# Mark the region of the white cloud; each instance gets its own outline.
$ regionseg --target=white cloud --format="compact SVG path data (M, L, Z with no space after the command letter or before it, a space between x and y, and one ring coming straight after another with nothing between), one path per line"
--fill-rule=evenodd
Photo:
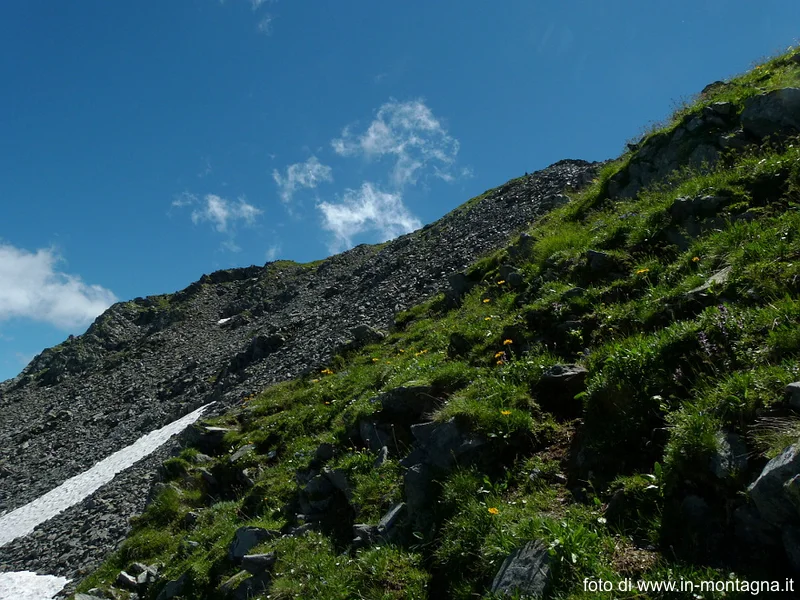
M270 262L275 260L279 255L282 250L281 244L272 244L267 250L265 255L266 261Z
M329 247L332 252L337 252L352 246L352 237L365 232L376 232L382 242L421 227L421 222L411 214L403 202L401 194L384 192L377 189L370 182L365 182L359 190L347 189L341 203L323 202L317 205L323 216L323 228L333 233L334 238Z
M235 203L213 194L207 194L204 198L199 207L193 210L191 216L192 220L195 224L206 221L211 223L216 230L221 233L228 233L233 222L242 220L245 224L252 225L255 221L256 217L263 212L254 206L247 203L241 198ZM198 203L196 196L184 193L173 202L173 206L184 206ZM176 202L184 202L177 205Z
M454 163L459 149L459 142L451 136L421 99L401 103L393 99L380 107L375 118L366 130L359 135L354 135L349 127L344 128L340 138L333 139L331 144L335 152L342 156L362 155L369 159L391 156L395 161L390 175L392 184L398 189L417 182L420 170L429 165L434 165L438 176L443 178L452 177L446 170Z
M111 291L98 285L90 285L83 282L80 277L60 272L57 267L62 260L53 249L42 249L32 252L9 245L0 243L0 321L15 318L27 318L51 324L64 329L68 329L88 324L118 299Z
M257 26L257 30L261 33L269 36L272 32L272 27L273 17L270 15L264 15L260 20Z
M316 188L320 183L333 181L332 172L331 167L321 164L315 156L311 156L306 162L293 164L286 168L286 176L282 176L277 169L273 170L273 177L280 190L281 199L285 203L289 203L295 191L301 188Z

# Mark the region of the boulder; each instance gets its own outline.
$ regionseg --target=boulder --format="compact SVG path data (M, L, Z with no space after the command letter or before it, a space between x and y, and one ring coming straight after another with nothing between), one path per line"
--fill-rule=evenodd
M353 328L350 333L355 343L362 345L373 344L381 341L385 338L385 334L365 324L361 324Z
M242 458L254 450L255 450L255 446L252 444L245 444L234 452L230 457L229 461L231 464Z
M400 386L379 395L372 399L371 402L379 402L382 408L381 417L390 422L416 422L426 413L431 412L439 401L433 395L433 388L425 385L416 385L414 386Z
M382 447L395 446L392 442L392 436L390 427L371 419L362 419L359 423L359 434L364 444L373 452L379 452Z
M185 587L187 575L184 572L178 579L169 581L157 596L156 600L170 600L180 595Z
M125 571L121 571L117 576L115 580L115 585L122 588L135 591L137 588L138 584L135 576L129 574Z
M270 573L265 572L255 575L251 575L246 571L241 571L230 578L220 586L220 591L227 595L235 600L248 600L269 591L271 579Z
M725 479L738 472L743 472L747 466L747 447L742 439L739 435L728 432L718 432L716 436L717 448L715 452L710 459L710 467L713 474L719 479Z
M705 283L698 287L686 292L685 296L690 299L696 299L706 295L714 286L720 286L726 283L733 269L729 266L714 273Z
M796 444L789 447L778 456L770 460L754 483L750 485L748 489L750 497L764 520L771 525L778 528L800 521L797 510L786 493L785 484L795 476L800 474L800 444Z
M521 597L539 598L543 597L551 576L550 559L547 547L540 541L536 540L527 543L507 557L500 568L493 581L491 588L492 593L509 597Z
M259 574L272 566L276 560L276 556L274 552L269 553L246 555L242 557L241 564L241 568L252 574Z
M459 462L470 462L474 457L474 452L485 444L485 439L462 429L457 424L453 418L442 424L421 424L412 427L412 433L418 440L422 440L420 449L424 457L422 462L439 470L448 471Z
M280 536L278 531L249 526L244 526L237 529L233 539L229 547L228 556L232 562L237 563L254 547L262 542Z
M758 95L747 100L741 116L741 121L744 131L748 134L759 139L772 135L791 135L800 132L800 88L784 88Z

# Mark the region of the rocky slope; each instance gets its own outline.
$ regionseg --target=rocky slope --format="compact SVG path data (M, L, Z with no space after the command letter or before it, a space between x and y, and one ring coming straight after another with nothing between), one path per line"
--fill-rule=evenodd
M38 354L18 378L0 384L0 513L25 504L143 435L210 401L217 401L217 412L273 382L288 379L324 363L349 340L358 325L388 328L395 314L448 287L448 277L490 251L500 247L535 218L567 200L564 191L584 185L594 177L598 165L579 161L562 161L546 169L512 181L477 198L425 228L378 246L363 245L310 266L281 261L264 266L214 272L178 293L118 303L99 317L86 333ZM0 566L4 569L35 568L73 576L77 569L93 564L120 540L128 516L143 508L143 486L112 485L113 502L91 502L46 525L35 541L20 540L0 549ZM68 541L65 532L98 519L107 524L92 540ZM145 480L149 464L126 476L132 481ZM72 553L64 545L82 550Z
M693 103L600 170L595 181L540 219L516 241L449 280L450 292L400 315L386 338L361 328L365 349L355 344L324 369L263 390L205 424L162 467L156 492L125 543L79 587L90 597L171 598L455 598L541 597L553 600L605 597L654 598L639 583L712 582L708 598L797 597L788 584L800 570L800 399L800 335L800 87L800 53L790 52L730 81L709 86ZM286 343L268 336L220 376L223 381L259 352ZM612 593L597 594L600 581L612 585Z

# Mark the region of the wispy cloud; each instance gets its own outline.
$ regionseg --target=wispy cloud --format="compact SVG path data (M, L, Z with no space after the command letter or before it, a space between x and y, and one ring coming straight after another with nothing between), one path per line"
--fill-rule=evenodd
M351 127L345 127L340 137L332 140L331 145L335 152L342 156L363 156L369 159L379 159L389 156L394 162L390 176L391 183L397 189L417 182L421 169L430 165L435 167L433 174L446 180L454 178L449 169L455 161L459 148L459 142L451 136L422 100L399 102L392 99L379 108L374 119L363 133L354 134Z
M257 26L257 30L261 33L265 35L270 35L272 32L272 25L274 18L272 15L267 14L262 17L259 22Z
M189 192L184 191L174 197L171 206L180 209L187 207L192 207L190 215L192 222L196 225L202 223L209 223L216 232L226 235L227 239L221 243L221 249L236 253L242 249L235 242L237 225L242 224L252 227L263 211L240 197L235 201L228 200L215 194L207 194L202 198Z
M246 202L241 198L235 203L213 194L207 194L199 206L192 211L191 218L193 223L208 222L220 233L228 233L232 222L241 221L248 225L253 225L257 216L263 212L254 206Z
M421 222L411 214L403 202L401 194L381 191L369 182L365 182L359 190L347 189L340 203L323 202L317 205L323 216L322 227L333 234L333 239L328 248L334 253L352 246L352 237L362 233L369 232L377 233L381 242L414 230L421 226Z
M266 261L270 262L275 260L279 255L282 250L281 244L273 244L266 250L265 257Z
M63 260L54 249L42 249L32 252L9 245L0 243L0 321L16 318L26 318L51 324L64 330L88 324L118 299L111 291L99 285L90 285L83 282L80 277L62 272L57 268Z
M321 164L315 156L311 156L306 162L293 164L287 167L285 176L282 176L277 169L273 170L273 178L277 185L280 191L281 200L285 203L289 203L292 199L293 195L298 189L305 188L316 188L320 183L333 181L332 171L331 167Z

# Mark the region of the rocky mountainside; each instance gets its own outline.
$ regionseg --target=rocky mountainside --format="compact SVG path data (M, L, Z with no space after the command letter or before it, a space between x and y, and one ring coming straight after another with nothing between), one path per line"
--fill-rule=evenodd
M213 400L218 412L272 383L291 378L325 363L354 336L373 335L369 327L387 329L395 314L448 287L448 278L490 251L503 246L532 220L568 200L563 192L586 185L596 174L597 164L567 160L489 191L423 229L377 246L364 245L316 263L301 265L287 261L211 273L178 293L117 303L100 316L84 335L74 337L34 358L18 378L0 384L0 512L12 510L32 500L143 435ZM127 488L127 498L118 498L108 518L120 525L131 513L131 501L141 498L143 490ZM37 553L37 567L56 566L60 572L70 573L61 550ZM94 563L118 541L111 536L95 547ZM10 551L0 548L0 564Z

